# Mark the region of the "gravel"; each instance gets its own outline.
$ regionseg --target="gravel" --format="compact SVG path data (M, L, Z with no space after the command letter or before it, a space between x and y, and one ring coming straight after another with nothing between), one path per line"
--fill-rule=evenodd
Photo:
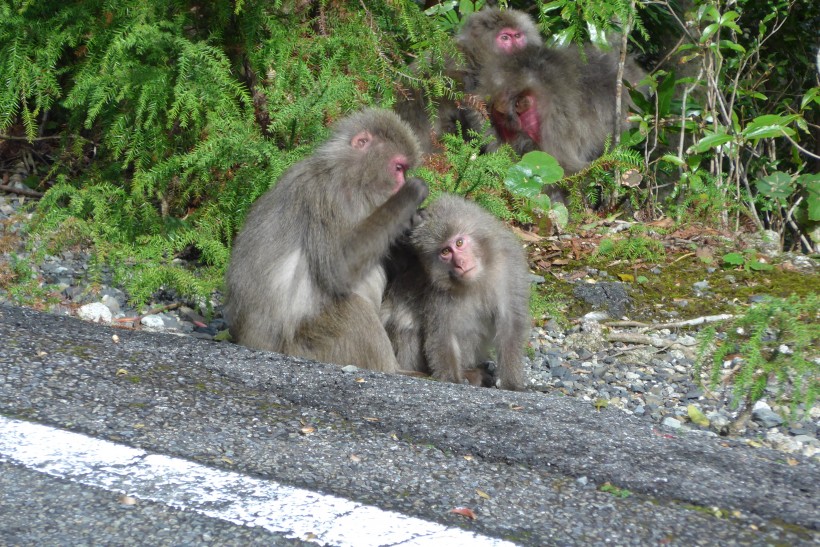
M575 281L574 294L594 309L591 313L579 318L567 330L552 321L531 330L526 368L529 387L532 391L563 395L582 399L597 407L615 408L656 425L660 430L681 435L729 436L744 439L751 443L820 459L820 444L817 433L820 422L820 404L803 412L800 421L788 421L789 409L775 402L781 386L773 383L750 413L735 407L731 386L704 387L695 376L696 327L648 330L639 328L604 326L601 322L628 317L631 303L625 287L606 272L589 269L586 278ZM181 300L169 291L160 291L146 308L138 310L129 305L126 292L112 285L109 273L102 268L102 285L89 279L89 253L79 250L69 250L47 258L33 271L41 285L47 285L61 296L61 302L50 307L49 312L64 315L74 315L88 321L152 331L175 333L202 339L211 339L227 327L221 316L221 295L215 294L211 304L216 314L206 319L206 303ZM0 195L0 236L22 234L22 225L16 214L26 199L12 194ZM10 262L12 253L25 260L27 253L20 246L0 255L0 267ZM693 295L709 290L708 280L692 280ZM0 291L0 303L11 301L10 296ZM736 363L727 361L726 372Z

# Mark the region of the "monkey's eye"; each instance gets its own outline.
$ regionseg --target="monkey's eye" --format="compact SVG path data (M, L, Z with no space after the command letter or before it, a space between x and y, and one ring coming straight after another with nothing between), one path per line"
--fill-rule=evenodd
M407 169L407 165L399 163L397 163L395 167L395 170L398 172L402 173L406 171Z
M499 38L503 41L508 41L512 38L507 34L501 34Z
M450 256L452 252L450 249L451 248L445 248L440 251L440 255L442 258L446 258Z
M460 238L456 242L456 247L457 247L461 248L464 244L464 240Z
M366 145L369 141L370 140L366 137L363 136L358 139L357 140L357 145L358 147L362 147Z

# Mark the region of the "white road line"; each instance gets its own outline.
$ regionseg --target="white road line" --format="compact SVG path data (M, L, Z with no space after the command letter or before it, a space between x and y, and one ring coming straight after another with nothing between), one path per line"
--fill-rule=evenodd
M246 526L259 526L269 531L325 545L360 547L370 545L428 546L432 545L513 546L511 543L347 500L217 469L50 427L0 416L0 458L49 475L186 510Z

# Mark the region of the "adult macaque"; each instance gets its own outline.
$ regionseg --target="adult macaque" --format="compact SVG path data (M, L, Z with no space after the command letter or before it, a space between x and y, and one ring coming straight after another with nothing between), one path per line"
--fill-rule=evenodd
M396 104L395 111L412 126L422 144L424 152L431 152L434 148L433 136L447 133L456 134L460 128L462 136L466 139L469 130L481 133L486 118L478 98L472 95L477 91L480 71L488 62L503 59L529 45L542 45L542 40L536 25L529 16L522 12L511 10L486 9L469 15L455 40L463 58L463 62L456 59L447 59L445 75L453 80L456 86L454 91L465 94L464 99L458 101L445 97L439 98L434 123L430 121L427 110L428 98L418 89L413 90L411 95Z
M427 208L421 223L411 231L405 246L395 249L393 274L382 304L382 320L393 344L401 369L432 373L435 378L457 383L481 383L482 373L476 368L492 357L490 352L494 349L499 387L518 391L524 388L523 349L530 327L528 265L520 242L503 224L478 205L457 196L444 195Z
M420 179L406 178L405 172L419 163L419 146L410 129L392 111L369 109L340 121L329 138L314 154L291 167L273 188L260 197L252 207L235 241L228 271L226 312L234 340L243 345L339 364L353 364L374 370L397 373L399 367L378 313L386 280L382 262L391 244L411 227L416 210L429 191Z
M606 140L616 126L614 117L615 111L618 58L617 52L604 52L592 47L585 48L585 60L577 48L548 48L537 46L530 46L515 52L502 61L492 61L485 65L480 76L480 92L488 98L491 120L499 141L510 144L520 155L533 150L542 150L555 157L567 174L576 173L602 154ZM644 72L629 58L624 71L624 79L635 86L643 77ZM624 86L622 93L623 112L627 112L630 104L628 89ZM628 127L625 113L617 127L620 132Z

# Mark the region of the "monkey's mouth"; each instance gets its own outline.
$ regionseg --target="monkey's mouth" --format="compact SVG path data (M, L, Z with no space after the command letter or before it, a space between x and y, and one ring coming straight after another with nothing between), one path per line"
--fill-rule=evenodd
M468 279L471 277L471 273L476 269L476 265L468 269L454 268L453 275L454 279Z

